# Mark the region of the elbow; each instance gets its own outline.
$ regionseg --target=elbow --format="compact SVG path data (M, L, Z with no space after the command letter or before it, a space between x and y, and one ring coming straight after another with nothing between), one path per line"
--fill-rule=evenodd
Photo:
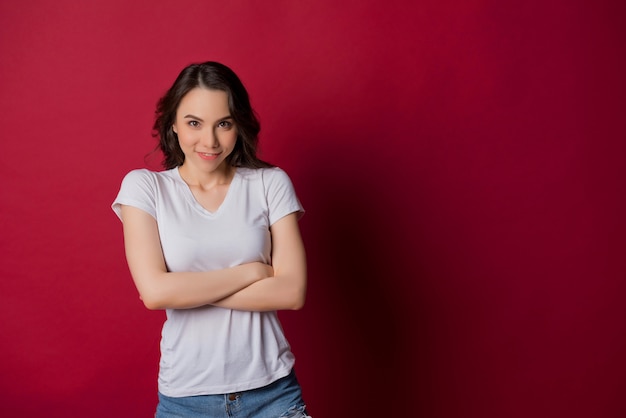
M289 310L293 310L295 311L300 310L304 307L306 298L306 292L303 290L298 290L290 299L290 303L288 307Z
M305 305L304 300L300 301L299 301L291 306L290 309L294 311L301 310L304 306Z
M153 301L148 301L144 300L143 302L145 307L149 310L161 310L165 309L160 303Z
M175 309L180 307L181 301L171 280L167 280L165 275L161 275L159 271L150 275L141 276L141 280L135 280L140 297L146 309L151 310L163 310L171 308Z
M133 278L141 301L148 310L162 310L167 308L167 302L165 299L167 292L162 283L164 283L157 274L153 272L154 273L140 275L138 274L133 274Z
M143 303L145 307L149 310L163 310L164 306L159 301L151 299L146 299L142 298Z
M289 299L289 306L286 308L289 310L293 310L295 311L300 310L304 307L306 299L307 288L306 283L306 274L302 279L294 283L290 287L288 301Z
M162 310L167 308L166 302L154 292L144 292L146 291L140 293L140 298L144 305L148 310Z

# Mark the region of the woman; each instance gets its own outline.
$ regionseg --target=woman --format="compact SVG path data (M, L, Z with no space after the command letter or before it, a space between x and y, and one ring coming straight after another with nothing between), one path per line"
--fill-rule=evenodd
M156 417L303 417L307 415L293 367L295 361L276 314L278 309L301 309L305 300L307 274L305 252L297 221L304 211L285 172L257 158L256 151L260 127L243 84L232 70L220 63L207 62L186 67L157 105L154 129L164 156L164 171L132 170L124 179L113 208L122 221L127 262L142 301L148 309L165 309L167 314L162 333L159 375L159 400Z

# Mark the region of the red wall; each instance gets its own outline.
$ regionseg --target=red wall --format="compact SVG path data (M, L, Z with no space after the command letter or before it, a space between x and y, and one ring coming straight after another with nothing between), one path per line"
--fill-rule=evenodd
M0 238L0 415L15 417L151 417L155 406L159 331L164 314L147 311L139 301L125 264L120 224L109 207L126 172L141 166L155 144L150 132L155 102L187 63L212 59L228 64L243 78L262 121L262 156L288 170L308 211L301 223L310 261L310 292L304 311L280 313L298 360L297 368L313 417L626 417L626 332L624 296L626 289L626 168L624 8L622 1L242 1L47 1L0 2L1 231Z

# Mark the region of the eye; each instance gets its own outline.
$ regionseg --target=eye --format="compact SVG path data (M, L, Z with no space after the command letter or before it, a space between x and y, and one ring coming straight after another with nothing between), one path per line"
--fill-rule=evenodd
M191 120L187 122L188 125L195 128L195 127L199 127L200 126L200 122L199 122L195 120Z
M229 121L224 120L217 123L219 124L217 126L220 128L226 129L230 129L233 125L233 123Z

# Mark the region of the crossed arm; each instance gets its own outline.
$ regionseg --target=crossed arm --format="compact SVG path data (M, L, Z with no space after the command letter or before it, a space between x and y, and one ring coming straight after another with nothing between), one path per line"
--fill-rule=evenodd
M270 229L272 240L272 266L258 262L245 264L220 270L201 272L168 272L165 263L161 247L156 220L146 212L134 207L123 205L121 209L123 224L126 256L130 271L141 298L148 309L164 309L168 308L185 309L208 305L213 305L231 309L255 311L262 311L286 309L300 309L304 303L306 292L306 260L304 248L295 213L286 216L272 225Z

